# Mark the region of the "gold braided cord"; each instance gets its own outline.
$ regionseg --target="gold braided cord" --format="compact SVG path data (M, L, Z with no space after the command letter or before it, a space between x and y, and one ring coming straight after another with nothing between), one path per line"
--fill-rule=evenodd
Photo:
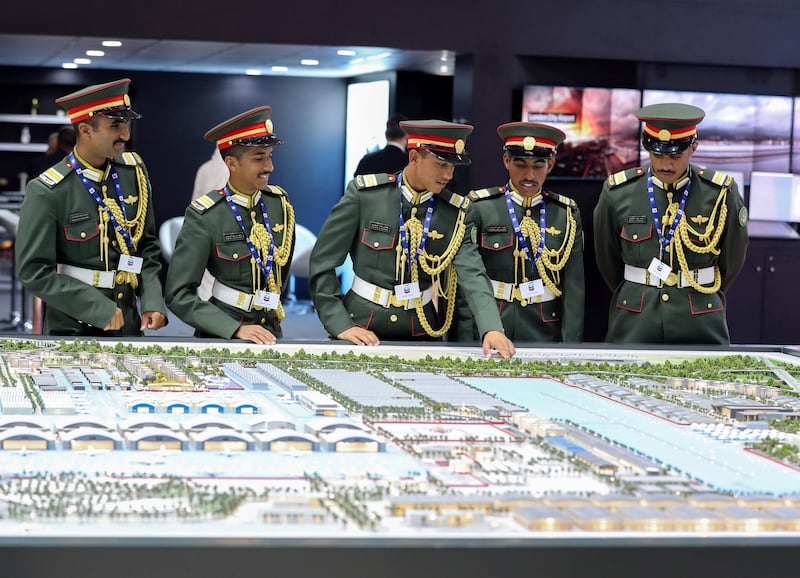
M728 189L723 186L716 201L715 206L709 219L706 226L706 230L702 233L695 231L688 223L686 218L682 219L678 226L678 232L680 240L686 245L688 249L695 253L702 254L708 253L719 254L718 244L723 233L727 217L727 211L726 196ZM690 232L699 238L708 241L705 245L697 245L689 236ZM715 219L716 212L720 215Z
M693 289L700 293L707 294L713 294L719 291L721 284L721 274L718 266L714 264L714 282L712 286L708 287L704 287L697 282L690 273L684 252L682 243L679 241L675 243L675 251L684 278Z
M101 235L100 258L109 270L109 251L108 247L109 241L107 233L109 229L108 224L110 220L109 210L116 220L128 233L135 252L144 232L149 196L149 189L144 172L140 166L136 164L135 169L138 193L138 202L136 216L131 220L127 220L115 198L107 195L106 187L103 188L104 201L109 211L101 211ZM138 275L129 271L117 271L115 278L117 284L130 284L133 289L137 288L139 284ZM131 255L128 246L120 232L112 227L119 250L124 255Z
M560 283L560 277L559 273L567 263L574 245L577 228L577 224L571 211L567 211L565 236L560 247L556 249L552 249L545 246L540 256L535 262L535 266L544 285L557 297L561 296L562 292L559 287ZM537 247L541 241L541 234L540 227L530 217L525 216L520 224L521 233L530 240L530 247ZM515 270L521 269L526 270L525 264L526 258L525 253L520 250L515 250L515 256L520 262L518 268L515 263ZM527 277L523 274L523 282L527 282Z
M465 226L464 222L465 212L460 210L455 225L453 234L447 247L440 255L433 255L423 249L418 260L419 264L423 271L432 277L437 276L450 265L462 243L465 231ZM421 222L413 216L406 224L405 228L409 239L409 246L412 253L416 252L416 248L420 247L423 229Z
M427 334L432 337L440 337L446 334L452 323L455 306L455 297L457 285L457 273L455 267L451 265L447 272L447 287L443 297L447 302L447 306L445 315L445 319L440 329L434 330L427 318L422 303L421 297L415 298L415 308L420 324ZM411 268L411 276L412 282L419 282L419 271L416 262Z
M275 246L273 250L273 266L267 282L267 291L279 294L282 286L282 268L286 266L292 253L291 249L295 230L295 214L292 206L284 196L281 200L285 229L281 246ZM250 238L254 246L258 250L262 260L266 260L270 247L273 243L273 237L263 224L256 222L256 213L251 211L251 220L253 224L250 234ZM253 281L253 292L261 291L261 272L258 268L255 259L251 256L251 273ZM279 321L283 320L286 314L281 303L275 310Z
M683 218L678 225L677 234L672 241L681 271L686 282L696 291L703 294L713 294L719 291L721 284L721 274L718 266L714 264L714 283L709 287L702 286L693 278L685 255L684 246L694 253L701 254L711 253L717 256L720 252L718 246L721 236L724 230L727 214L726 196L728 191L727 187L722 187L709 220L703 233L694 230L688 223L688 218ZM699 238L708 240L706 245L697 245L689 236L690 232Z

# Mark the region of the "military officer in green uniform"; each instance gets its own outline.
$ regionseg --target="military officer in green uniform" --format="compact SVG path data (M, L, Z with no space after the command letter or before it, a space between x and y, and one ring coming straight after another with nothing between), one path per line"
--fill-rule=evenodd
M270 107L262 106L247 111L219 124L207 132L203 138L216 144L230 173L229 181L222 189L213 191L193 201L186 211L184 223L177 238L166 281L166 297L169 308L186 323L196 329L195 336L202 337L238 338L261 344L274 344L282 334L280 322L285 316L279 297L287 282L294 248L294 211L285 190L268 182L274 167L272 159L274 145L283 144L274 133ZM215 279L208 302L202 299L196 293L206 269Z
M18 277L23 285L46 304L43 332L47 334L81 336L138 336L146 329L158 329L167 323L160 280L160 248L156 234L152 202L152 190L144 163L137 153L124 151L130 137L130 121L141 117L131 107L128 92L130 79L123 79L108 83L90 86L56 100L72 121L77 139L75 148L63 161L46 170L28 184L21 211L16 247ZM137 296L141 302L142 315L137 310Z
M565 139L565 134L557 128L540 123L514 122L502 125L496 130L504 142L503 161L510 178L506 185L470 192L472 218L476 226L478 248L491 283L506 335L516 342L581 342L583 333L584 308L583 232L579 210L572 199L542 189L546 179L555 164L556 147ZM459 341L473 341L478 337L473 314L467 305L464 293L458 290L458 314L451 339Z
M489 282L475 244L474 225L466 218L469 200L446 189L447 183L452 179L455 165L469 162L464 150L465 140L472 130L472 126L434 120L400 122L408 135L409 163L400 174L359 175L349 184L343 197L332 210L321 231L311 255L310 270L310 290L321 321L330 336L362 345L377 345L380 340L432 340L446 335L453 320L456 286L462 286L475 316L484 351L488 356L494 348L502 357L511 357L515 351L512 343L504 334ZM335 270L350 253L355 275L351 290L343 298ZM434 306L434 285L437 289L438 311Z
M729 344L724 293L743 266L748 243L747 214L735 181L724 173L690 164L690 160L698 145L696 127L706 115L702 109L686 104L666 103L647 106L639 109L638 116L643 123L642 145L649 153L650 165L612 174L604 184L594 215L595 248L599 270L613 293L610 308L607 341L623 343Z

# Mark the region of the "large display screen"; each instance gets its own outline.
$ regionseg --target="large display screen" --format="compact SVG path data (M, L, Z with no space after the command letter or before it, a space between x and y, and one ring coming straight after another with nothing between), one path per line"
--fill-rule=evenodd
M787 173L753 171L751 175L749 197L749 211L750 219L758 221L790 222L800 222L800 176Z
M639 122L635 115L640 106L642 92L634 89L580 88L576 87L528 85L523 89L522 121L546 123L558 127L566 133L567 137L559 147L555 166L551 175L556 176L587 177L603 177L621 170L637 166L639 162Z
M723 171L738 171L744 173L746 181L752 171L786 172L790 170L792 131L793 99L789 97L757 95L727 94L680 91L643 90L642 105L670 102L678 102L698 106L706 112L705 118L698 128L699 146L692 158L692 162L701 166ZM642 150L642 163L648 163L647 152Z

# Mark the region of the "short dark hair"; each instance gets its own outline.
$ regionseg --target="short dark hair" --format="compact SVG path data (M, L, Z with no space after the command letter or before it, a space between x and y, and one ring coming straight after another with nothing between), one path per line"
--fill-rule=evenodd
M224 149L220 151L223 161L226 157L231 156L238 160L242 160L241 159L246 147L239 145L234 145Z
M70 150L76 145L76 132L73 126L65 126L60 128L57 134L57 147L61 150Z
M405 130L399 126L399 123L409 119L404 115L395 113L391 115L386 124L385 139L388 141L403 139L406 135Z

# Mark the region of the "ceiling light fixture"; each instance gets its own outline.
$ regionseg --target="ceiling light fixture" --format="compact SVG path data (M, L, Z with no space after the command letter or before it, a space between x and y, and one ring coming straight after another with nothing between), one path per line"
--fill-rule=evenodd
M107 40L102 42L102 46L109 47L118 47L122 46L122 42L121 41L113 40Z
M105 52L101 50L87 50L86 53L87 56L96 57L103 57L105 54Z
M308 66L315 66L319 65L319 61L315 59L303 59L299 62L303 65Z
M67 69L76 69L79 67L77 63L71 62L66 62L61 65L62 68Z
M262 74L261 70L257 69L246 69L245 73L246 75L255 76L259 76Z
M284 66L279 66L275 65L277 66L272 66L271 69L274 72L286 72L288 71L288 67Z
M92 63L91 59L87 58L76 58L72 61L76 64L81 65L87 65Z
M341 56L354 56L358 53L354 50L346 49L339 49L338 51L337 49L337 54Z

